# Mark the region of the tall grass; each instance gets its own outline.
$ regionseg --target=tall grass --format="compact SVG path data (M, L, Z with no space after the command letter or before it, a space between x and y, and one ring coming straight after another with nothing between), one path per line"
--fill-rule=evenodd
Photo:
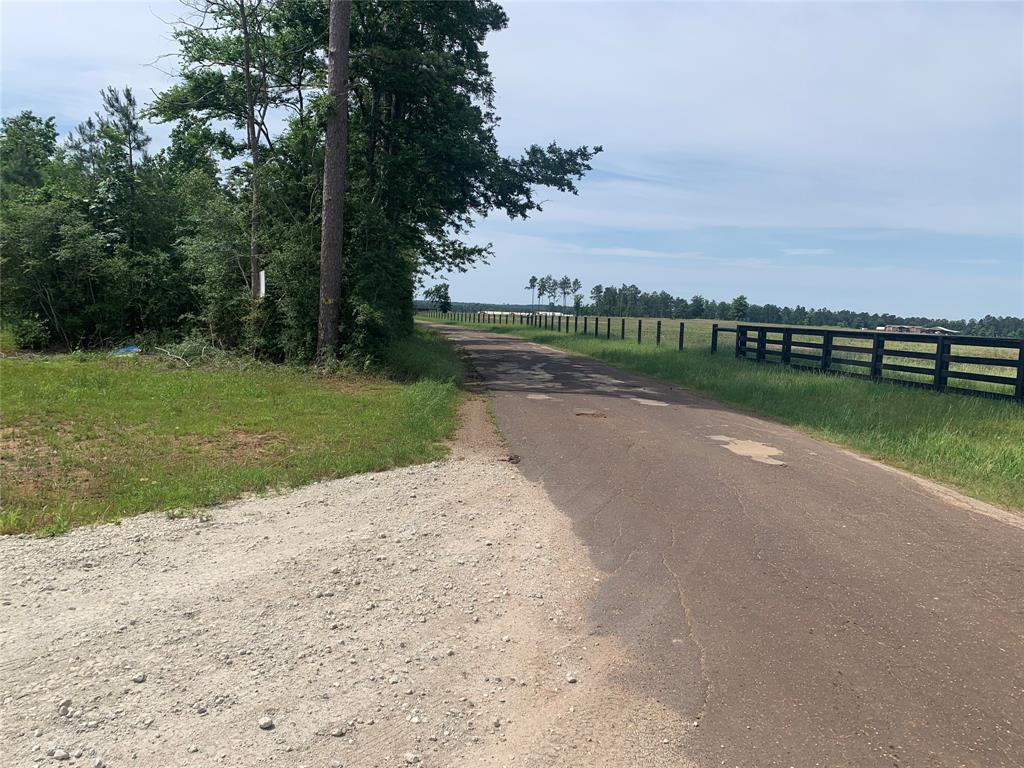
M808 433L854 449L860 453L960 489L974 497L1019 510L1024 509L1024 409L1019 404L909 388L737 360L731 355L731 340L719 354L710 354L706 345L690 344L691 321L687 321L687 348L682 353L672 346L637 345L636 339L620 341L601 338L539 330L531 326L473 325L500 333L511 334L587 356L630 371L661 379L798 428Z

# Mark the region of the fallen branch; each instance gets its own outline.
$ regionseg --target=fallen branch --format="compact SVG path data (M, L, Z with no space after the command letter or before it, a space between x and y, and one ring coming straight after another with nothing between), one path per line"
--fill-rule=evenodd
M182 362L186 367L190 367L190 363L183 357L179 355L172 353L168 350L164 348L158 347L154 347L158 351L163 352L169 356Z

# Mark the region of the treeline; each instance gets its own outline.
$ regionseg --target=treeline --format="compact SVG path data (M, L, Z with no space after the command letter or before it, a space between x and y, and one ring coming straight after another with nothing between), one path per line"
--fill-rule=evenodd
M689 298L674 297L666 291L652 292L641 291L636 285L623 285L619 287L596 285L590 291L591 304L584 309L591 314L623 316L740 320L755 323L766 323L857 328L873 328L884 325L942 326L964 334L1024 338L1024 318L987 316L980 319L959 320L817 308L751 304L743 294L728 302L711 300L697 294Z
M979 319L957 320L948 319L811 308L752 304L742 294L728 302L711 300L697 294L689 298L675 297L666 292L642 292L636 286L608 287L597 285L591 291L591 303L578 305L574 314L685 319L705 319L791 325L830 326L853 328L873 328L884 325L942 326L966 335L1024 338L1024 318L988 316ZM445 306L452 311L476 312L486 310L526 312L537 310L537 304L501 304L474 302L449 302ZM416 309L439 309L439 304L435 300L416 301ZM554 304L553 298L545 308Z
M329 5L327 0L188 0L189 19L173 28L179 51L179 80L147 106L137 102L129 88L104 90L99 111L59 141L54 120L27 112L3 120L0 136L0 248L3 276L2 321L22 346L75 348L200 334L215 345L246 350L272 360L310 361L316 349L325 125L337 107L325 93ZM494 84L483 45L486 35L507 25L506 13L494 2L427 3L362 0L351 4L347 184L344 202L344 252L339 355L369 361L412 328L413 291L424 275L467 269L491 256L489 247L468 246L461 239L476 218L496 211L523 218L539 208L535 195L542 186L573 193L599 147L530 146L519 156L501 156L495 135ZM147 121L171 122L170 145L150 153Z

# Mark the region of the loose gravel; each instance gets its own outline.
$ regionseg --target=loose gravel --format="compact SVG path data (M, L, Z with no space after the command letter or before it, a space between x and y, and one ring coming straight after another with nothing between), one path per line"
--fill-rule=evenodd
M584 612L600 578L566 520L544 494L492 451L473 451L448 461L312 485L285 494L252 498L176 520L154 513L49 539L10 537L0 540L0 749L5 767L59 763L96 768L131 766L274 766L685 765L680 753L685 723L657 703L623 689L615 680L631 661L613 639L589 631Z

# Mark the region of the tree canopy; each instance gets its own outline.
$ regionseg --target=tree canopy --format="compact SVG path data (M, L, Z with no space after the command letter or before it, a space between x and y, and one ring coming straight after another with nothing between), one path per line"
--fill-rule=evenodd
M53 121L25 113L3 123L5 316L36 343L71 347L109 342L141 334L201 333L218 345L242 347L272 359L311 360L316 345L324 131L332 106L325 96L328 7L326 0L188 0L186 16L173 29L180 56L180 78L143 111L129 89L105 89L100 114L83 122L70 138L58 144ZM509 22L503 8L489 0L452 3L356 1L351 15L347 184L344 209L345 250L339 354L370 360L412 327L413 293L424 276L470 268L492 257L491 247L467 244L466 235L480 218L497 213L520 219L542 210L537 190L545 187L573 195L600 147L563 147L553 142L537 143L509 156L500 151L496 137L495 87L483 41ZM173 124L170 146L149 155L144 117ZM266 274L266 295L257 296L258 273Z

